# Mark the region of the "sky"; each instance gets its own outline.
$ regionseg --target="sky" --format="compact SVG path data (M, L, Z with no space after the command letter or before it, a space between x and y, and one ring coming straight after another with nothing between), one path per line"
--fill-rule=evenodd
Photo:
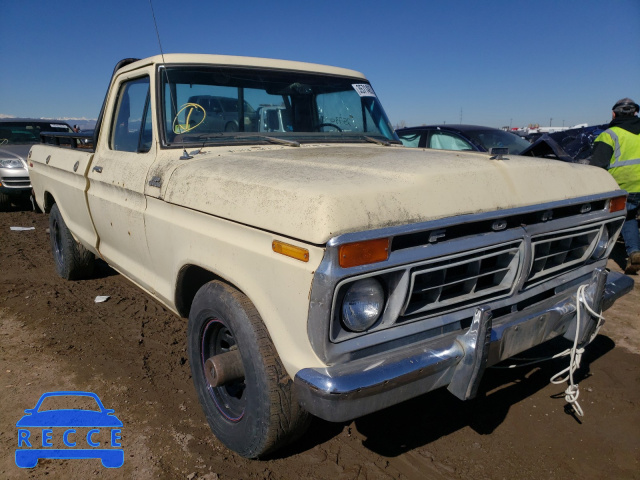
M499 127L550 126L595 125L609 122L613 103L626 96L640 103L640 0L513 0L381 1L324 0L320 2L277 0L272 1L152 0L163 53L209 53L286 59L344 67L362 72L371 82L393 125L463 123ZM0 0L2 11L0 18L0 116L70 119L97 119L114 65L123 57L143 58L161 53L149 0L56 0Z

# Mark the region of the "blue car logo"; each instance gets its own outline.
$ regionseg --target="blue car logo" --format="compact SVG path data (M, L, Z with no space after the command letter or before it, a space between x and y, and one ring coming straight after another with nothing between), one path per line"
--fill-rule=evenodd
M90 392L70 391L44 393L34 408L25 410L26 414L15 424L18 428L18 447L15 453L15 464L21 468L34 468L40 459L85 459L96 458L101 460L103 466L109 468L118 468L124 464L124 453L120 443L122 422L114 415L114 410L105 408L97 394ZM83 408L60 408L50 409L46 408L50 403L68 405L81 403Z

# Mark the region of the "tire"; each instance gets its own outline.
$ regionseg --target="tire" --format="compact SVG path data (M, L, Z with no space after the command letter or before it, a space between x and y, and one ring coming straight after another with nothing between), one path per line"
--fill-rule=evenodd
M239 130L238 125L234 122L228 122L225 126L225 132L236 132Z
M10 210L11 205L11 201L9 196L3 193L0 193L0 212L5 212Z
M194 384L201 404L212 431L221 442L230 449L247 458L263 457L298 438L307 430L311 417L299 404L295 396L293 381L286 373L264 324L254 306L246 296L232 287L219 281L211 281L200 288L193 301L188 325L188 352ZM205 377L204 362L211 356L235 349L239 349L245 374L244 379L233 381L222 386L211 387Z
M68 280L75 280L88 278L93 274L95 260L95 256L75 240L66 225L62 217L56 204L54 204L50 212L49 218L51 247L54 259L56 271L59 276Z

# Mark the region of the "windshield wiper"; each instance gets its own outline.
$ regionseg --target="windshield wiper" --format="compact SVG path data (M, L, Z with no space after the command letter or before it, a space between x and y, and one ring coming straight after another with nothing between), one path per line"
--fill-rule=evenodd
M223 138L231 140L236 139L241 139L254 138L268 142L268 143L285 145L295 147L300 147L300 143L296 141L288 140L270 136L249 133L245 134L234 134L212 133L208 133L206 134L202 134L197 137L198 139L217 138Z
M363 137L366 141L384 146L397 145L402 143L399 141L394 140L378 139L373 137L367 136L363 136Z
M372 143L384 146L389 146L390 144L390 142L383 140L376 139L372 137L368 136L363 136L364 139L369 142Z
M280 144L295 147L300 147L300 143L296 141L288 140L275 137L265 136L260 136L258 137L268 142L275 144Z

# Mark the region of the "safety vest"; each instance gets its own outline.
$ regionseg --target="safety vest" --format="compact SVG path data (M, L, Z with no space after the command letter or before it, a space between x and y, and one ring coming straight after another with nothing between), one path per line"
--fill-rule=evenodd
M640 135L632 133L622 128L614 126L604 131L597 137L595 141L601 141L612 147L614 152L609 165L608 169L621 188L629 192L640 192Z

